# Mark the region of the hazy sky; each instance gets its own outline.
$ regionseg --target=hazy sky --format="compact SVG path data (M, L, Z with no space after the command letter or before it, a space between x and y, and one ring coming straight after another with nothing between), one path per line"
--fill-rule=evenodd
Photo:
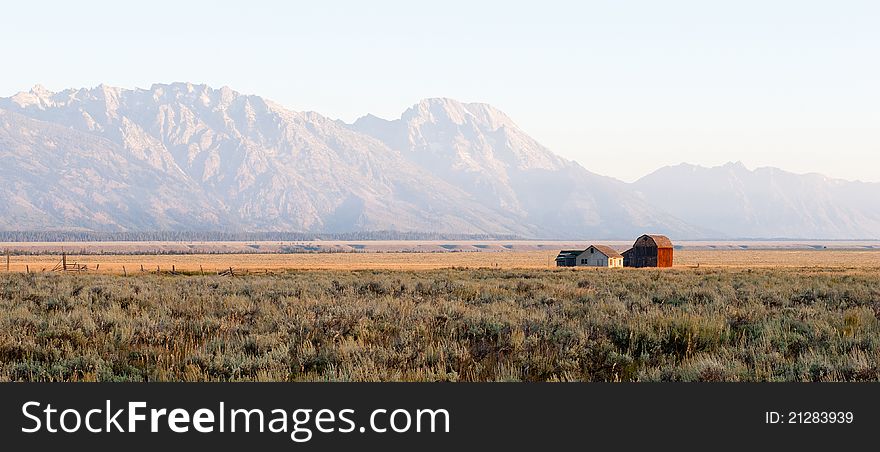
M349 122L368 112L391 119L423 97L444 97L490 103L508 113L528 133L558 153L596 172L631 181L661 166L683 162L711 165L740 160L751 168L770 165L799 172L818 172L837 177L880 182L880 1L741 0L735 1L626 1L538 2L414 1L202 2L156 0L147 2L14 2L0 10L0 96L8 96L39 83L53 90L106 85L147 88L154 82L190 81L262 95L296 110L314 110Z

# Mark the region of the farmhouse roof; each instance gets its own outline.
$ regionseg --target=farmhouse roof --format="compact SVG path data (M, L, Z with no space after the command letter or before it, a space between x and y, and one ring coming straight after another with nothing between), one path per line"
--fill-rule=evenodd
M603 245L590 245L594 248L603 254L608 257L612 257L616 258L623 257L621 254L609 246Z

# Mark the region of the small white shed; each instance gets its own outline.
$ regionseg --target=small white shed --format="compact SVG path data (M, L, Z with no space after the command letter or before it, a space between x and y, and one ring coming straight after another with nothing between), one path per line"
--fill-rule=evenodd
M623 267L623 256L612 248L604 245L592 245L576 257L576 266L603 267L612 268Z

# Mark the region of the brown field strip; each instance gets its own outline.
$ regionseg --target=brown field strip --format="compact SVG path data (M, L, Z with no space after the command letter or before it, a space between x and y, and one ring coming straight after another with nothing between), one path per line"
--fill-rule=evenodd
M406 252L377 253L373 252L278 254L253 254L117 255L68 255L67 261L70 266L77 264L86 266L88 272L109 273L130 273L159 271L198 272L215 273L232 268L236 271L254 272L292 270L426 270L456 267L518 269L540 269L555 268L554 260L557 250L549 251L461 252L412 253ZM675 266L681 268L698 267L813 267L836 268L880 268L880 250L677 250L675 254ZM62 259L57 255L13 255L10 262L10 272L36 272L51 271ZM0 272L6 269L4 261L0 266Z

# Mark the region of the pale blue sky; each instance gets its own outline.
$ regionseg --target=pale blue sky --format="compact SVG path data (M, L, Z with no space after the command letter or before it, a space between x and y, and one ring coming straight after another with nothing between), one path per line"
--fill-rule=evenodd
M442 97L490 103L508 113L528 133L558 153L600 173L631 181L662 165L686 162L708 165L740 160L750 167L772 165L799 172L815 171L842 178L880 181L880 1L687 1L481 2L469 1L269 2L250 0L214 2L155 1L145 2L17 2L0 10L0 96L8 96L38 83L54 90L107 84L125 87L146 87L155 82L190 81L262 95L296 110L314 110L349 122L368 112L391 119L423 97Z

